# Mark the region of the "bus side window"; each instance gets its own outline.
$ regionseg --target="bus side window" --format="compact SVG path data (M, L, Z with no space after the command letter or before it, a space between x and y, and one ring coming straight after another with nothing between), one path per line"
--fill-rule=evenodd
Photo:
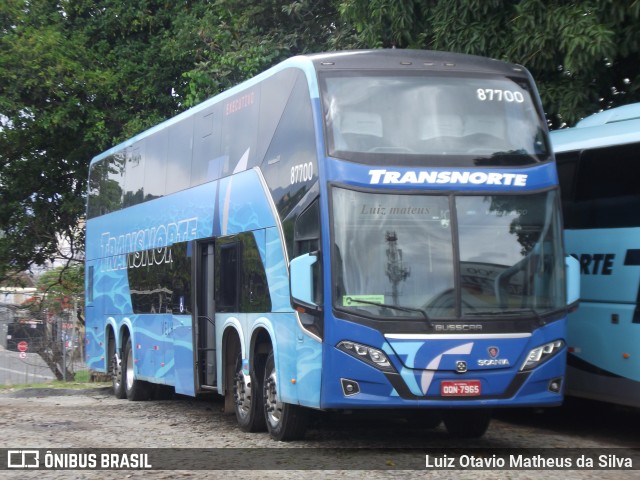
M235 242L230 244L216 245L216 264L215 286L216 308L216 312L238 312L239 304L239 243Z
M92 303L94 300L94 266L92 265L88 267L88 272L86 276L87 280L87 303Z
M584 213L576 202L575 196L576 184L576 174L578 167L580 152L575 151L573 152L567 152L556 154L557 166L557 170L560 184L564 223L566 228L573 228L584 223L584 219L581 218Z
M317 198L305 211L300 214L296 220L294 227L294 257L315 251L319 249L320 226L319 201Z
M263 229L252 232L239 233L238 237L242 244L240 289L239 297L240 299L239 312L244 313L267 312L271 311L272 306L265 268L260 252L259 243L264 251L265 234Z

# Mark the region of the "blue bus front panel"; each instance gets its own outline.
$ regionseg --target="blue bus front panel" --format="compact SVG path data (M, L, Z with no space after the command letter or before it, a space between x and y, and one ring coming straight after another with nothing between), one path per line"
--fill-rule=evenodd
M566 350L564 346L531 370L521 371L530 351L545 344L565 338L565 321L557 321L535 330L532 334L508 335L439 335L416 336L405 338L399 335L383 335L372 329L337 319L338 330L343 340L384 351L393 366L392 371L384 371L338 348L340 341L325 345L321 408L380 408L393 406L406 408L427 407L437 408L464 407L549 406L561 404L562 399L562 384L565 370ZM454 391L461 385L471 386L467 391ZM356 393L345 388L351 381ZM459 371L459 362L464 362L464 371Z

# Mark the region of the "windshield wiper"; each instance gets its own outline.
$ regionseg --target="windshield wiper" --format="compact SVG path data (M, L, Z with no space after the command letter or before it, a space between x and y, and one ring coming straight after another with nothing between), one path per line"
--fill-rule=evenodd
M498 316L518 314L532 313L539 325L543 323L541 316L535 309L531 308L522 308L520 309L494 310L488 311L480 311L468 312L463 315L466 316Z
M376 306L392 309L400 311L411 312L416 312L421 314L424 318L429 328L433 328L429 317L427 313L422 309L417 308L394 305L366 300L358 299L347 296L345 300L349 300L354 303L358 303Z

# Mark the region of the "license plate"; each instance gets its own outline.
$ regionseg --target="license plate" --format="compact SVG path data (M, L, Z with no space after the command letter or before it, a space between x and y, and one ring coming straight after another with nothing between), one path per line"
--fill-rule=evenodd
M468 380L464 381L441 381L441 396L461 396L465 397L472 396L477 396L481 395L481 384L479 380Z

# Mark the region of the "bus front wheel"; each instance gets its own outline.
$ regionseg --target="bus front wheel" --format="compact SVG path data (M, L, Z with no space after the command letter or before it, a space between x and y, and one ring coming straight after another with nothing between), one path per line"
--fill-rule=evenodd
M263 389L264 413L268 430L272 438L281 441L289 441L303 438L305 433L307 422L307 413L303 407L283 402L279 400L277 389L277 375L273 351L271 351L266 361L264 375Z
M447 430L450 435L459 438L479 438L483 436L488 428L491 420L491 411L488 409L469 409L467 410L448 410L443 413L443 419Z

